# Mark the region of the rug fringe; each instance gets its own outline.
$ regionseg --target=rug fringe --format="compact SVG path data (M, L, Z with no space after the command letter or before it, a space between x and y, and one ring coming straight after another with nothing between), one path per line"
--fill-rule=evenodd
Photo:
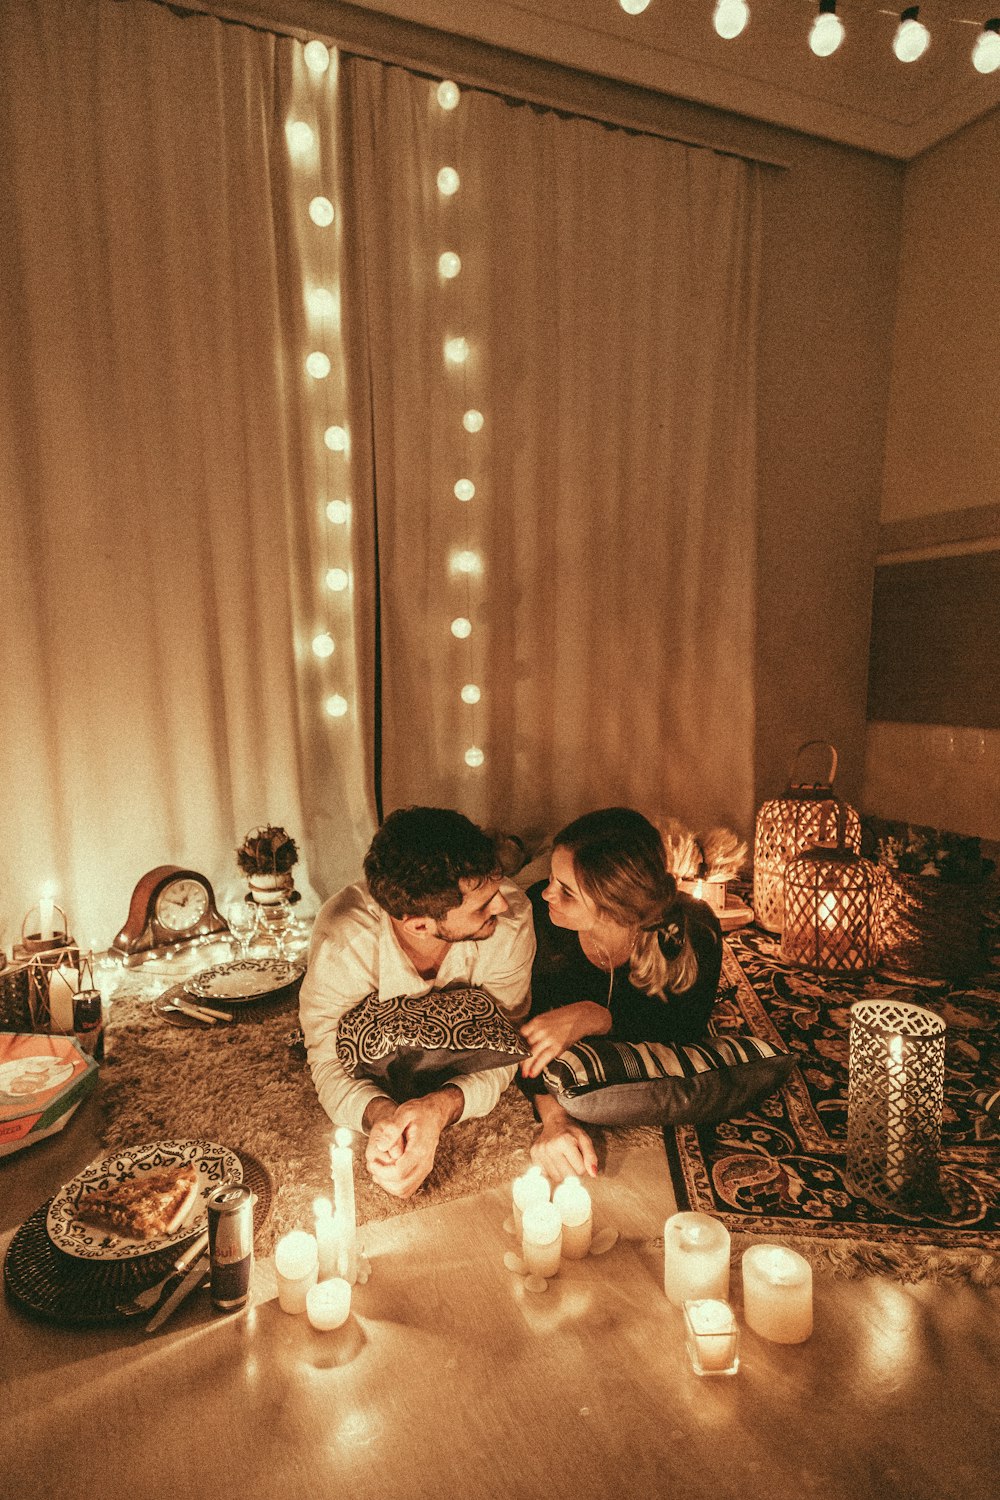
M892 1246L854 1239L820 1240L809 1237L781 1235L780 1242L799 1252L818 1271L838 1278L854 1279L866 1276L883 1276L906 1283L935 1282L961 1282L984 1288L1000 1285L1000 1256L977 1250L944 1249L932 1246ZM733 1234L733 1242L738 1254L759 1240L753 1235Z

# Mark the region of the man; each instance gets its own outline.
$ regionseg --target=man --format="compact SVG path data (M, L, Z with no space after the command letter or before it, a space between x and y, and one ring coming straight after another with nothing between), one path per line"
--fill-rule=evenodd
M444 809L413 807L392 812L375 836L364 862L365 881L348 887L325 903L317 918L311 942L308 969L300 992L300 1016L314 1082L321 1103L333 1122L368 1134L366 1161L373 1179L394 1196L410 1197L430 1173L442 1130L458 1120L488 1115L515 1073L514 1066L461 1076L424 1096L398 1103L373 1081L349 1077L336 1051L339 1018L375 991L380 999L420 996L457 987L482 987L513 1021L525 1016L535 944L530 905L524 893L502 878L495 843L463 815Z

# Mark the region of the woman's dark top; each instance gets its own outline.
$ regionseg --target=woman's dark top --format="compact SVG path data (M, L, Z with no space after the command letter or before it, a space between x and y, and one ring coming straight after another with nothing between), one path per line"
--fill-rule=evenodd
M612 1028L606 1035L614 1041L680 1043L695 1041L704 1036L718 989L722 955L722 933L717 917L708 904L681 893L676 900L698 959L698 974L691 988L677 995L667 991L664 999L648 995L630 984L628 962L615 969L610 1001ZM532 904L537 950L532 972L532 1015L584 1000L608 1006L609 975L586 959L577 932L554 925L542 895L546 882L540 881L527 890ZM522 1080L528 1086L541 1080Z

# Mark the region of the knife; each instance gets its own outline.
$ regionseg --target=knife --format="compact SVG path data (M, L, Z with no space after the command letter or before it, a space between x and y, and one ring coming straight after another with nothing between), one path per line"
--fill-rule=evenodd
M183 1300L200 1284L210 1269L210 1260L208 1252L204 1252L193 1263L158 1308L144 1329L147 1334L157 1329Z

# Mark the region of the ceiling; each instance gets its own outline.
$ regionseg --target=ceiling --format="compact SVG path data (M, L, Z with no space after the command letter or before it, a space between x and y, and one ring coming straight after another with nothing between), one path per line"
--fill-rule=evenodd
M711 26L715 0L651 0L647 10L635 17L624 13L617 0L355 0L356 4L456 34L720 108L897 159L912 158L1000 104L1000 71L984 77L974 70L969 56L982 22L1000 12L1000 0L928 0L919 11L933 38L926 54L914 64L900 64L891 51L899 11L880 10L874 0L839 0L838 10L847 31L842 47L828 59L815 58L806 43L817 0L750 0L751 21L741 38L722 41Z

